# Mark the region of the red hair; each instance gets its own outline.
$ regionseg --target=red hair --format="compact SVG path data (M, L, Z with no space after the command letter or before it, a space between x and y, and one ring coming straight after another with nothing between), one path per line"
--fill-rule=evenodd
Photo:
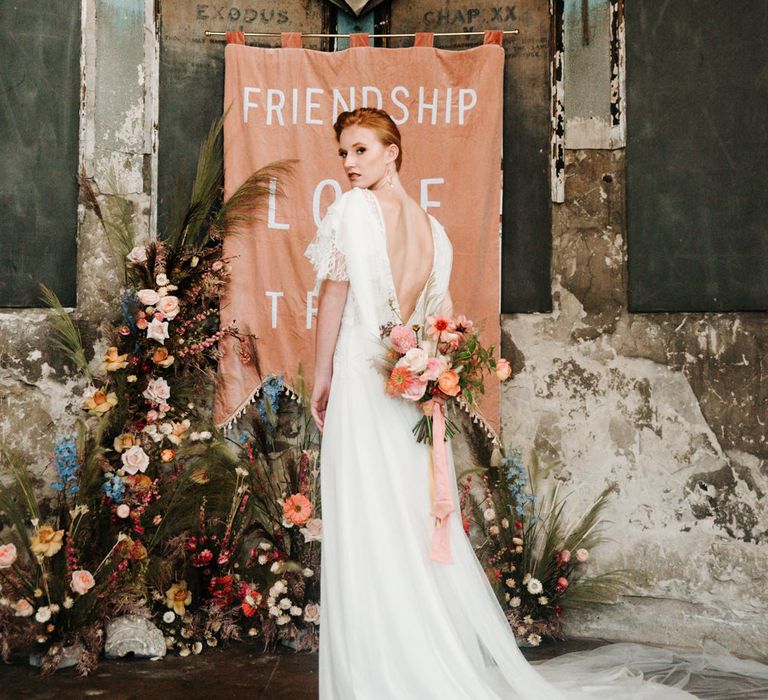
M352 111L341 112L333 126L338 142L342 132L346 128L355 125L371 129L379 140L385 147L392 144L398 146L398 154L395 161L396 169L399 173L402 161L402 153L401 136L397 126L386 111L374 108L361 107Z

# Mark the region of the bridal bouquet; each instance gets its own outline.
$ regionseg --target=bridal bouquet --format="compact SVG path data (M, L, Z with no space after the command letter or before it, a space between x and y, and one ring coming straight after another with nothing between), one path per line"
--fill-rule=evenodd
M387 324L381 327L380 334L387 348L383 366L387 375L386 390L388 394L419 403L423 415L412 430L418 442L433 443L433 418L436 405L440 407L440 413L444 415L447 404L453 399L470 409L475 405L477 395L484 393L484 374L492 372L503 382L511 376L511 368L507 359L494 360L493 353L495 346L483 347L479 339L480 333L472 321L461 315L455 318L441 316L428 316L426 326L415 325ZM445 438L451 438L457 431L456 425L445 416Z

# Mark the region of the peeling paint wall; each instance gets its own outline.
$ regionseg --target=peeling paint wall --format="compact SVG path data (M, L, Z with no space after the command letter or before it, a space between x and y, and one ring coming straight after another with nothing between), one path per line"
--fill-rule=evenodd
M619 486L606 512L611 540L594 552L593 571L632 566L646 573L642 587L613 606L575 617L565 628L572 635L695 646L706 637L746 655L766 654L765 611L768 600L768 448L765 425L768 414L768 317L764 314L628 314L624 184L625 150L566 150L566 201L554 206L552 280L554 311L550 314L514 314L503 317L503 353L514 360L516 374L502 396L504 442L527 451L533 448L546 460L562 462L552 471L569 495L566 512L577 518L608 482Z
M612 540L593 552L594 571L627 566L645 570L647 579L639 589L616 605L573 618L566 629L571 635L692 645L707 637L745 654L766 653L765 609L768 604L768 440L768 317L764 314L630 314L627 310L625 151L617 148L561 150L562 204L553 204L552 313L504 315L502 353L513 361L515 377L504 388L502 410L504 443L561 462L554 475L570 493L566 511L577 517L609 481L620 490L606 511ZM112 187L129 198L142 236L153 230L156 173L157 53L153 3L83 0L81 163L102 191L101 205L108 207ZM44 311L4 310L0 312L0 437L29 456L43 488L49 480L53 436L72 427L83 385L74 380L51 345ZM103 234L93 214L79 208L78 307L73 314L96 357L103 351L96 324L110 311L120 283ZM624 94L621 77L612 70L594 79L601 99L609 93L613 102ZM465 468L487 460L484 445L457 445L457 464ZM616 50L616 2L611 2L612 49L623 63L621 46ZM567 93L558 92L558 127L568 113Z
M118 192L130 200L139 237L149 235L152 210L155 128L155 37L152 0L82 0L81 90L80 95L80 170L95 182L101 207L110 210L110 195ZM51 481L52 448L56 434L70 431L79 412L80 397L85 388L82 378L75 379L58 351L52 346L46 310L0 309L0 439L27 455L41 490ZM121 284L118 269L97 218L81 204L78 208L78 304L72 315L82 334L85 347L98 359L106 348L98 333L98 323L111 312Z

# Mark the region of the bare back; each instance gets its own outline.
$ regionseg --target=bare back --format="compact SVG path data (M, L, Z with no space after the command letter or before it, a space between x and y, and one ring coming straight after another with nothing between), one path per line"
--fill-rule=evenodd
M434 243L430 218L412 197L406 195L402 200L397 195L381 194L377 191L372 194L377 197L382 211L386 234L387 251L395 290L404 321L410 317L427 282L432 270L434 254Z

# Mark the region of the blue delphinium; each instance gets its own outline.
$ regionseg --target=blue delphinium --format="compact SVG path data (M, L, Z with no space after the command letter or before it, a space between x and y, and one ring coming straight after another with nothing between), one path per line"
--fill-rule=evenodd
M515 514L520 517L525 515L526 507L526 503L535 501L535 497L531 494L526 492L526 488L528 481L526 470L519 450L509 450L507 455L502 458L502 467L506 469L506 480L515 504L513 509L512 503L508 505L510 514ZM531 522L536 522L536 516L532 516Z
M54 491L61 492L66 491L66 495L74 495L79 491L78 474L80 467L77 457L77 448L74 438L61 436L56 439L54 451L54 464L58 474L58 480L52 483L51 487Z
M261 397L258 403L258 408L261 420L266 427L270 430L274 430L275 426L272 425L268 417L266 402L269 402L269 406L273 415L277 415L279 408L280 393L283 387L283 376L271 375L262 383L261 392Z
M112 471L105 474L105 480L102 486L102 491L115 503L120 503L123 497L125 487L122 478Z

